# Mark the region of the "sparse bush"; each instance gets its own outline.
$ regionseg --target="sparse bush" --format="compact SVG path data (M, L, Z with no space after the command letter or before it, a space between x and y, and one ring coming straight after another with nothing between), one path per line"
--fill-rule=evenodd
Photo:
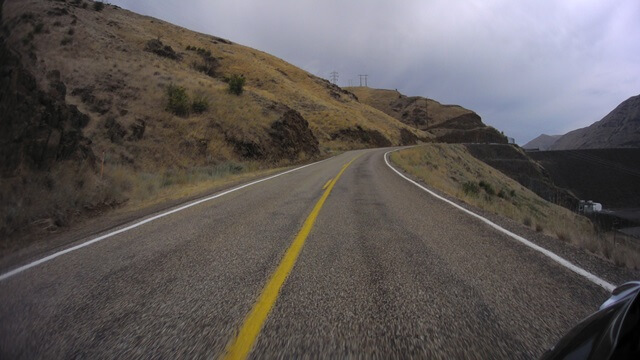
M464 183L463 182L462 189L463 187L463 192L467 195L471 195L475 196L479 193L479 189L478 185L474 182L469 181Z
M82 8L85 9L89 6L88 5L85 1L83 4L82 2Z
M67 34L71 36L72 34L73 36L75 32L74 28L70 28L67 33Z
M176 115L181 116L187 116L189 112L190 105L188 96L185 88L172 84L167 87L167 96L168 98L167 103L166 110Z
M229 85L228 91L231 93L240 96L243 92L243 87L245 83L245 79L244 76L240 75L232 75L229 79L228 83Z
M34 14L30 12L25 12L27 13L24 13L20 16L21 20L26 21L32 21L35 17L35 15Z
M36 34L38 34L42 32L43 31L44 25L41 21L34 26L33 32Z
M69 44L72 43L73 39L73 38L67 36L65 37L61 40L61 45L63 45L64 46Z
M535 230L537 231L535 232L542 232L544 229L542 225L540 224L536 224Z
M172 59L173 60L179 60L182 58L180 54L176 53L172 48L172 47L168 45L164 45L160 39L152 39L146 42L145 51L148 51L156 54L156 55Z
M528 227L530 227L532 224L532 219L528 216L523 219L523 224Z
M209 102L205 95L199 93L199 94L194 95L193 102L192 100L191 108L194 113L202 113L208 110L209 106Z
M194 46L188 45L186 48L187 51L193 51L197 53L202 58L203 62L194 61L192 64L193 68L211 77L215 77L215 70L219 67L219 63L217 59L213 57L211 51L206 49Z
M505 191L503 190L505 189L501 189L498 193L498 197L503 199L506 198L507 195Z
M557 230L556 235L560 240L568 242L571 239L569 234L563 231L558 231Z
M54 27L57 27L62 26L62 23L59 21L55 21L53 24Z
M95 1L93 5L93 9L96 11L102 11L104 8L104 3L100 1Z
M514 189L512 189L509 193L510 197L512 197L512 198L516 196L516 193Z
M22 38L22 42L25 46L27 45L33 40L34 36L33 37L33 32L30 32Z
M487 194L492 196L495 195L495 191L491 185L483 180L482 179L479 183L479 187L483 188Z

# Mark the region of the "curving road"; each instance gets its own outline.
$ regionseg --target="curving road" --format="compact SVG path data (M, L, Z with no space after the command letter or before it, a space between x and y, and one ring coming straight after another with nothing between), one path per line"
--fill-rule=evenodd
M536 358L579 320L595 310L608 295L606 290L545 256L429 194L392 171L384 162L384 148L350 152L220 196L156 219L20 271L0 280L0 358L208 358L232 355L232 347L246 350L250 358L299 357L345 357L514 358ZM598 258L577 254L582 265L596 270L608 266ZM262 312L265 318L254 323L255 337L250 336L249 314ZM287 259L296 240L301 252ZM614 275L603 275L608 281L617 282ZM277 283L278 274L285 276L280 287ZM0 271L5 275L16 267ZM81 245L90 238L68 246Z

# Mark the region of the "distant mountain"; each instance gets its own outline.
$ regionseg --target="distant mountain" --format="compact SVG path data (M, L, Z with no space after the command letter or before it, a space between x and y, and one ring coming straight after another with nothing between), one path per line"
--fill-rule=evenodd
M564 135L551 146L550 150L590 149L597 148L635 148L640 147L640 95L636 95L626 100L619 105L601 120L588 127L583 128L572 131Z
M528 142L521 148L528 149L538 149L542 151L549 149L557 140L564 135L549 135L543 134Z
M346 90L356 95L361 103L367 104L400 121L415 128L434 135L434 140L438 142L457 143L507 143L507 138L497 130L483 123L480 116L474 112L458 105L445 105L434 100L418 96L407 96L400 93L396 90L378 89L366 87L347 87Z

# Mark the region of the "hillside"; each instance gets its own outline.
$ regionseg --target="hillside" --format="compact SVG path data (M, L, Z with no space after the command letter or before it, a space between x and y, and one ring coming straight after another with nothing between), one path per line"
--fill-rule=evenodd
M576 195L579 199L596 201L601 203L605 209L624 208L640 208L640 155L640 149L586 149L579 150L532 152L526 154L543 166L547 171L550 177L556 185L569 190Z
M564 135L551 146L550 150L592 149L603 148L635 148L640 147L640 95L636 95L624 101L602 119L587 127L572 131Z
M232 173L309 161L343 149L410 144L430 136L358 101L354 95L269 54L213 36L199 33L112 6L79 0L67 1L11 0L2 2L2 28L1 45L3 85L0 101L3 112L0 137L1 173L0 234L9 234L26 225L54 229L66 225L75 214L120 206L132 200L153 196L161 189ZM230 80L245 78L244 91L238 95L230 93Z
M507 139L497 130L482 123L480 116L474 112L457 105L444 105L434 100L416 96L408 97L395 90L376 89L365 87L348 87L347 90L355 94L360 101L373 107L415 128L428 132L434 136L436 141L456 143L462 142L483 143L506 143Z
M551 135L541 134L541 135L530 141L521 147L527 149L536 149L542 151L549 149L558 139L562 137L562 135Z
M516 146L508 144L466 144L467 152L477 159L496 169L505 175L513 179L545 200L554 204L563 206L571 210L577 208L578 200L575 195L563 188L558 187L549 176L548 171L526 154L523 150Z

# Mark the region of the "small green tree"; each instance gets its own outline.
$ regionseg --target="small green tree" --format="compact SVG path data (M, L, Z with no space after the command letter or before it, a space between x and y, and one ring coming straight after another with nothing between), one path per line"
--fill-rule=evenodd
M184 116L188 115L190 106L189 99L185 88L183 87L171 84L167 88L167 96L168 98L167 103L166 110L171 112L179 116Z
M229 79L228 83L229 85L229 92L236 95L241 95L243 91L243 87L245 83L245 79L244 76L240 75L232 75Z

